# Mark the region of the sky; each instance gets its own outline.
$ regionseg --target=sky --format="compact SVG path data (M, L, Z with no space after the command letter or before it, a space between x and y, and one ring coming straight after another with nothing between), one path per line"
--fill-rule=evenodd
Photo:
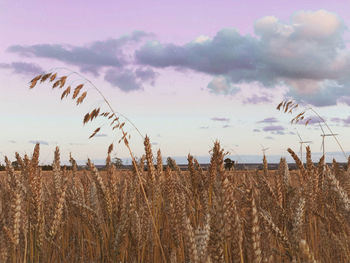
M83 115L97 107L107 109L103 99L86 80L99 89L117 112L128 118L124 127L131 136L130 146L137 157L143 154L143 136L149 135L154 153L161 148L163 157L172 156L181 163L185 162L187 154L192 154L202 162L209 161L210 150L217 139L229 153L229 157L240 162L262 162L262 148L267 148L268 161L277 162L281 156L289 158L286 148L290 147L299 153L299 140L309 141L315 162L320 156L322 139L317 117L309 110L307 114L312 120L308 126L289 123L295 113L284 114L276 110L278 103L285 99L292 99L299 104L299 111L312 107L327 123L348 156L350 149L349 127L350 123L350 33L350 1L315 1L254 0L238 1L202 0L84 1L0 0L0 91L0 116L1 122L0 159L6 155L13 160L15 152L31 154L35 143L41 142L41 163L51 163L55 146L60 148L63 162L67 160L70 152L82 164L89 158L98 163L103 163L109 143L116 142L113 155L127 160L129 156L124 144L117 144L121 134L113 132L104 118L98 118L95 122L83 125ZM52 89L49 83L41 83L29 90L29 83L36 75L56 71L59 76L69 75L67 83L74 87L84 82L88 94L84 103L77 107L71 97L61 101L62 90ZM329 137L324 140L328 159L346 160L334 138ZM88 140L91 133L102 125L99 135ZM331 132L322 124L326 133ZM135 125L142 136L136 132Z

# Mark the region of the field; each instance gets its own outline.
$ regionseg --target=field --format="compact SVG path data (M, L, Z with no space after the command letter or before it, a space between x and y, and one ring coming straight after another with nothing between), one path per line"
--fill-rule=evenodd
M56 149L52 172L42 172L39 167L39 145L36 145L32 157L16 155L20 170L16 172L7 159L6 172L0 173L0 262L350 262L349 221L350 202L348 197L350 190L349 172L339 168L335 161L331 167L325 166L322 158L317 166L312 163L309 148L307 154L307 164L303 165L293 151L289 150L299 167L297 171L289 172L287 164L282 158L279 171L268 171L265 157L263 171L224 171L224 152L217 141L214 145L209 170L204 172L192 156L188 156L189 171L180 171L174 161L169 167L163 166L160 150L154 157L147 137L145 143L145 155L134 169L129 171L117 171L107 155L105 171L100 171L90 162L87 170L78 170L74 160L70 168L61 166L59 148Z

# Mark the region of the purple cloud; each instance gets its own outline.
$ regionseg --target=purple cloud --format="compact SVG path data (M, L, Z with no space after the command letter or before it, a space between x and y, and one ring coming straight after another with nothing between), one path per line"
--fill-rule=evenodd
M290 22L284 22L273 16L267 16L257 20L254 26L255 36L239 34L236 29L230 28L221 30L212 38L206 38L199 41L195 39L185 44L162 43L155 41L147 43L135 52L136 59L139 63L159 68L171 68L189 69L214 76L220 80L214 85L208 84L209 91L217 91L223 94L229 94L233 84L257 82L267 88L282 84L290 88L289 95L317 106L335 105L341 96L350 96L350 91L347 87L350 83L350 78L348 73L350 69L350 62L348 58L350 55L344 35L346 27L342 19L335 14L324 10L311 11L313 12L304 11L296 12L291 18ZM250 98L246 99L244 103L266 103L271 102L271 97L254 95Z
M227 122L231 120L229 118L219 117L214 117L210 119L213 121Z
M270 133L277 135L285 135L285 132L279 130L277 131L273 131Z
M321 118L315 117L306 117L308 118L304 118L302 121L298 122L298 124L303 125L305 125L308 120L308 125L313 125L317 124L317 125L321 123L322 125L322 120L319 119ZM326 118L322 117L325 120L326 122Z
M253 104L268 103L272 102L272 98L266 95L260 95L260 96L255 94L254 95L250 97L243 100L243 103L246 104Z
M279 121L274 117L268 117L270 118L266 118L262 120L257 122L258 123L276 123Z
M138 69L134 71L127 69L123 70L108 70L105 75L104 79L112 85L126 92L138 90L143 90L143 83L149 83L153 85L155 81L156 74L153 70L149 69Z
M265 126L263 129L263 131L283 131L286 129L282 126L278 125L272 125L268 126Z
M12 73L20 74L24 74L33 75L41 73L44 71L41 67L33 63L19 62L13 62L11 63L0 63L0 68L9 69L10 69L14 72Z
M76 46L60 44L40 44L28 46L14 45L8 48L9 52L17 53L25 57L29 57L48 58L64 62L73 65L78 66L82 72L89 72L98 75L101 68L106 67L121 68L126 64L128 64L127 57L124 51L125 46L139 42L144 39L151 36L151 34L140 31L135 31L130 34L113 39L109 39L104 41L96 41L83 46Z
M342 119L344 118L337 118L339 117L331 118L330 121L338 123L342 123L345 127L346 126L350 125L350 116L347 116L349 117Z

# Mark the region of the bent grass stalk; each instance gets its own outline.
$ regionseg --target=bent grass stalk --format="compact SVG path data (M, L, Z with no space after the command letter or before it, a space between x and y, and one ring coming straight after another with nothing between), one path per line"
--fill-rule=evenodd
M84 77L80 74L76 72L69 70L71 74L76 74L87 82L97 91L113 114L109 116L116 117L112 123L116 120L119 129L122 133L122 137L119 141L123 141L127 149L132 160L133 165L138 178L142 193L144 198L151 217L152 223L161 252L164 263L166 260L164 249L163 249L152 210L144 188L143 183L138 167L135 157L131 149L127 138L127 134L123 127L125 123L120 123L118 115L120 115L114 110L109 102L100 90L89 80ZM50 76L50 81L54 81L57 77L57 73L47 73L36 76L31 82L30 89L34 88L39 80L44 83ZM77 105L82 103L86 97L87 93L86 91L79 96L79 93L83 87L84 84L79 84L76 88L73 95L73 99L77 99ZM53 88L60 87L58 88L63 88L66 83L68 76L63 76L53 84ZM71 90L71 86L68 86L62 94L61 99L68 96ZM143 138L142 134L140 132L134 124L127 118L123 116L136 130L140 135ZM90 137L91 139L100 129L98 127ZM111 144L110 149L113 144Z
M303 110L296 115L291 121L290 120L291 124L295 123L296 124L300 122L301 121L306 120L305 123L305 127L309 124L312 119L311 117L306 117L307 110L308 111L312 111L316 116L326 127L332 135L342 152L346 160L348 158L347 157L343 148L341 144L335 135L333 131L327 123L324 118L322 118L318 112L310 106L309 106ZM300 104L298 104L292 100L285 100L281 102L280 102L276 108L278 110L283 112L284 113L288 113L292 114L294 110L298 108ZM323 134L325 134L322 126L320 122L319 123L319 124Z

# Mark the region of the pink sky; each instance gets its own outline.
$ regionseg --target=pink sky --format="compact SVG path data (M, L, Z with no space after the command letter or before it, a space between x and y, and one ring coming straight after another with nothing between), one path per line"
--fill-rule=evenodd
M31 48L35 45L59 45L69 49L86 47L97 41L104 41L130 35L136 30L154 34L150 39L158 43L146 49L144 45L149 39L137 42L137 47L127 47L125 59L133 60L134 52L144 47L136 63L123 65L120 70L134 72L140 70L147 76L140 87L134 85L135 92L124 92L115 85L121 81L117 71L108 71L110 67L103 66L97 69L99 77L84 71L88 78L101 87L121 112L131 118L143 132L149 134L155 143L154 148L163 147L164 155L185 156L190 152L199 156L206 156L213 140L219 139L229 148L233 148L242 155L260 154L260 143L269 145L273 155L284 155L286 147L298 145L295 135L291 134L295 128L287 125L288 119L275 111L275 105L283 96L291 85L291 96L322 106L319 110L330 119L339 118L333 124L341 135L349 131L346 124L349 97L346 88L345 74L350 71L347 67L348 48L334 48L340 38L342 44L348 46L349 35L347 27L330 35L336 40L328 45L325 53L340 52L328 62L334 67L327 77L320 78L323 69L320 65L327 60L320 52L312 54L313 45L308 52L309 37L326 30L328 24L323 24L318 17L316 22L301 18L302 23L313 24L307 29L315 32L302 32L301 41L287 42L286 49L276 48L277 57L268 61L269 67L281 64L285 71L280 77L285 85L277 85L273 88L264 86L276 80L273 73L265 72L255 82L250 75L244 78L220 69L221 63L215 68L216 56L205 58L213 61L213 65L199 64L200 58L196 55L192 61L185 58L193 54L187 44L208 37L214 47L216 37L220 41L218 32L225 32L230 40L234 28L239 34L239 40L243 47L243 54L237 58L238 64L229 68L248 66L250 49L243 46L250 41L249 36L259 44L262 36L270 37L264 27L260 36L255 35L254 28L259 21L260 28L266 25L271 26L271 20L259 20L267 16L277 17L276 25L286 30L289 26L296 30L292 17L303 12L314 12L323 9L327 17L346 27L350 25L350 1L304 1L258 0L238 1L134 1L6 1L0 1L0 81L7 84L1 87L2 94L7 94L7 99L0 99L0 110L10 110L10 114L0 114L7 125L1 143L5 152L14 151L29 152L32 146L28 141L37 140L48 142L48 147L43 149L45 155L49 155L55 145L60 145L67 153L71 150L77 153L79 160L91 155L96 159L104 159L105 146L109 144L109 138L101 138L98 142L89 142L79 136L84 128L84 136L90 133L80 124L81 110L68 117L75 108L64 109L52 92L23 91L33 74L22 72L29 69L13 63L29 63L45 69L61 66L67 66L75 70L83 70L78 62L42 57L27 50L25 57L18 50L9 52L9 47ZM305 74L309 74L311 81L300 72L294 72L295 68L291 68L294 60L284 64L279 55L287 56L291 52L298 59L308 53L313 61L305 61ZM276 126L284 126L284 136L274 133L258 122L269 117L281 118ZM299 92L307 86L307 92L320 89L320 85L327 85L329 92L317 100ZM311 129L302 131L309 139L316 136L314 150L319 151L319 132ZM166 53L174 48L185 57L173 57ZM346 150L350 150L350 140L342 137ZM73 145L73 140L79 140L81 144L89 143L91 149L81 145ZM137 154L142 154L142 144L134 146ZM228 123L213 120L213 118L228 118ZM339 149L329 142L330 150L335 152ZM50 113L58 119L51 123ZM48 128L38 131L44 122ZM119 155L126 157L125 151L121 149ZM279 41L286 41L281 34ZM62 137L62 132L71 134ZM212 94L223 91L223 95ZM211 53L217 50L208 48ZM297 73L301 75L300 79L296 78ZM261 55L256 56L258 63ZM78 124L72 124L79 118ZM56 133L56 124L60 127ZM319 66L319 71L312 71ZM18 131L27 130L26 134ZM44 113L41 107L46 107Z

